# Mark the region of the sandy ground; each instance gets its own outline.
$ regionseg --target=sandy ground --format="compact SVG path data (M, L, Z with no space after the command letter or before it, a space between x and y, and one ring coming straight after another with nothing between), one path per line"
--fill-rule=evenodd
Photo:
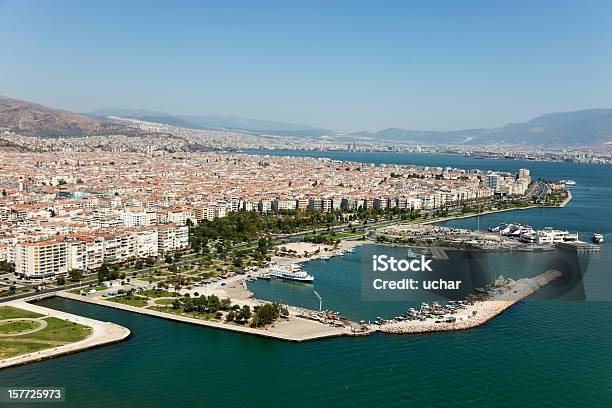
M275 256L272 258L272 262L283 265L300 263L322 258L329 258L340 255L341 253L354 248L372 242L365 240L342 240L339 244L338 248L334 250L333 246L303 242L285 244L280 246L289 249L294 249L297 253L298 256L291 257L285 256ZM318 254L313 253L319 249L321 250ZM308 256L304 256L305 252L308 252Z
M431 318L424 321L412 320L384 324L378 327L379 331L386 333L408 334L441 331L464 330L479 326L487 322L518 302L534 293L542 287L562 275L557 271L549 271L532 278L525 278L513 281L506 287L498 290L485 301L477 301L456 313L456 323L435 323L437 319Z
M46 308L19 300L5 303L4 305L10 306L25 310L31 311L43 315L78 323L93 328L92 334L84 340L31 353L0 360L0 368L4 368L42 360L76 352L105 344L113 343L126 339L130 334L130 330L124 327L108 322L104 322L52 309Z

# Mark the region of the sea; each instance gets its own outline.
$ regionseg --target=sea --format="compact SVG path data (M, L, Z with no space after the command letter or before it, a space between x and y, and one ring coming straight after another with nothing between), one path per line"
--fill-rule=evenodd
M301 343L290 343L183 324L59 298L43 300L40 305L126 326L133 332L127 341L37 363L0 371L0 387L64 386L67 407L104 407L115 406L148 407L177 406L183 407L276 406L307 407L318 406L461 407L608 407L612 406L612 251L609 243L612 238L612 166L509 160L485 160L453 155L301 151L250 151L249 153L317 157L378 164L385 163L507 171L529 168L534 178L576 180L572 191L573 199L565 208L520 210L444 222L447 226L483 229L512 221L540 228L548 226L578 232L585 241L598 229L606 239L599 252L582 261L582 296L571 300L552 297L526 299L485 325L468 331L405 336L377 334L358 338L348 337ZM305 263L303 268L316 277L314 285L267 281L252 281L249 286L258 297L313 308L320 307L318 292L324 309L333 309L352 319L372 320L378 316L391 317L404 311L407 305L397 301L366 301L362 298L358 268L368 250L400 255L406 249L370 245L341 257ZM506 252L486 254L481 264L489 271L515 278L538 275L557 259L557 253Z

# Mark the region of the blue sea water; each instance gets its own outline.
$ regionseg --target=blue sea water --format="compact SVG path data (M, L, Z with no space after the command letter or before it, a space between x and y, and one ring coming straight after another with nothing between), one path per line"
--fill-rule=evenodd
M592 256L585 274L586 301L531 300L522 302L484 326L464 332L406 336L377 335L361 338L341 338L298 344L275 341L172 322L82 303L55 298L42 301L42 305L124 325L134 334L125 342L26 366L0 371L0 386L66 386L66 407L243 406L290 406L294 407L329 406L450 407L480 406L485 407L612 407L612 304L609 290L612 256L607 242L599 253ZM449 155L422 155L389 153L277 152L294 155L315 154L336 159L380 163L384 162L515 171L521 167L531 168L533 177L574 179L578 183L572 190L575 199L564 209L535 209L482 216L480 222L481 228L507 221L521 222L537 227L550 226L578 231L585 240L598 228L609 243L612 224L612 167L559 163L544 163L507 160L478 160ZM385 302L370 305L361 301L358 281L350 276L360 258L360 252L342 258L311 262L305 267L317 277L316 284L326 306L354 318L371 318L377 314L391 315L404 305ZM254 288L261 295L311 307L319 307L310 287L281 284L277 286ZM498 266L509 273L537 273L543 261L538 255L509 253L487 261L492 268ZM475 227L476 218L446 222L450 225Z

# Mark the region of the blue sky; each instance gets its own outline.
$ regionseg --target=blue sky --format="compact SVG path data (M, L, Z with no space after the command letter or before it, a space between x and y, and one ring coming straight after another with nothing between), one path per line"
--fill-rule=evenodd
M414 129L447 129L493 127L531 118L542 113L598 107L612 107L612 1L385 1L381 2L337 1L160 2L156 1L57 1L0 0L0 94L81 112L104 107L141 108L180 114L231 114L255 118L302 123L337 129L380 129L390 127Z

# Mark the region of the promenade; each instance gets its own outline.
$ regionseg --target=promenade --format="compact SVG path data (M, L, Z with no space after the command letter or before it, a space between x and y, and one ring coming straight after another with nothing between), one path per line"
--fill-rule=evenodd
M350 335L351 333L350 329L334 327L315 321L295 316L291 313L287 319L281 319L269 327L261 328L254 328L247 326L227 323L220 321L205 320L187 316L163 312L80 295L73 294L68 292L61 292L57 295L67 299L99 305L154 317L207 327L280 340L295 342L300 342L312 340Z

